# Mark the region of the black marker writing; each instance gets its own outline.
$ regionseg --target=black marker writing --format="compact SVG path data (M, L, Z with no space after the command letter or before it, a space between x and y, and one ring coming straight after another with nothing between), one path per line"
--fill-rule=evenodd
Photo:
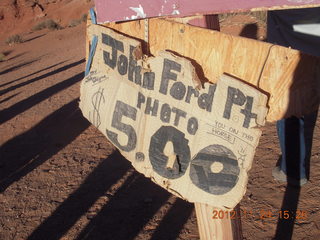
M102 100L104 104L105 103L105 99L103 93L104 89L99 88L99 90L94 94L93 95L91 101L94 109L92 115L90 111L89 116L89 117L94 125L95 125L98 129L101 123L101 120L99 111L100 109L101 102Z

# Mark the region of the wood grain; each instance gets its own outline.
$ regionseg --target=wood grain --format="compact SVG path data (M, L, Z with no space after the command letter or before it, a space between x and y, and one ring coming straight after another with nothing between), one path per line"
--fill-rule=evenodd
M282 118L294 115L299 116L310 112L318 108L319 100L318 85L318 81L315 76L320 72L320 63L319 58L307 55L295 50L254 40L241 37L233 36L215 31L192 26L165 19L149 19L149 38L150 54L156 56L160 51L167 50L191 60L202 82L208 81L212 82L216 82L223 73L229 74L246 82L269 94L269 104L270 110L267 117L267 121L275 121ZM122 23L112 23L105 25L126 35L141 40L145 49L144 36L144 21L133 21Z
M195 203L195 207L197 218L199 233L201 240L239 240L243 239L242 236L241 225L241 221L239 218L232 220L225 216L220 219L213 219L213 211L220 211L220 209L207 205L208 204ZM240 216L240 210L239 205L233 210L238 212L238 216Z

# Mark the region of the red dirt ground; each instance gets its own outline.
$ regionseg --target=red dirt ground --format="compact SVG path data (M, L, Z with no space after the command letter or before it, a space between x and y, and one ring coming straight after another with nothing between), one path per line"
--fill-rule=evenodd
M1 35L0 53L6 53L5 61L0 62L0 202L0 240L45 239L109 239L113 240L142 239L166 240L171 239L199 239L197 224L193 205L171 195L134 170L128 161L119 154L106 138L84 119L78 107L80 81L83 77L85 62L85 23L76 27L53 31L44 30L36 32L29 32L30 27L15 32L23 32L24 43L9 46L4 43L5 35ZM243 234L245 239L292 239L320 239L320 217L319 213L320 191L320 133L319 124L315 127L311 166L310 182L300 189L288 187L273 180L271 173L280 153L274 124L266 124L250 173L247 192L240 204L243 214L242 218ZM222 24L222 31L254 38L264 39L265 31L260 22L248 16L227 18ZM281 210L294 209L306 213L305 219L293 220L280 220L274 215ZM272 211L272 217L260 219L261 211ZM6 32L7 36L14 32Z

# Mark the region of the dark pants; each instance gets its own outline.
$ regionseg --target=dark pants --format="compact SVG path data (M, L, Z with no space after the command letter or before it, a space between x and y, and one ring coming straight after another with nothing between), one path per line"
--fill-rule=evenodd
M282 155L280 161L280 167L283 172L287 174L287 176L298 180L305 178L309 179L309 169L311 152L312 144L312 140L313 132L316 121L317 116L317 112L301 117L303 118L292 117L285 119L279 120L277 123L277 129Z

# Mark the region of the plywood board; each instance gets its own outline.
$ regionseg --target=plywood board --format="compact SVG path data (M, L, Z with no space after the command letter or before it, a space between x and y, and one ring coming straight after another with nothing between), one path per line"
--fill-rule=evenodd
M319 99L319 95L320 63L319 58L307 55L295 50L263 42L225 34L219 32L191 26L163 19L149 19L148 41L149 51L151 55L158 55L160 51L167 50L191 60L196 72L201 80L216 83L220 76L225 73L234 76L263 91L269 95L269 100L268 104L270 108L267 118L268 121L275 121L292 115L299 116L318 109ZM143 46L146 48L146 43L144 42L145 30L144 21L137 20L123 23L111 23L105 25L122 33L141 41Z
M237 205L235 209L227 211L210 206L206 204L195 203L195 209L197 217L197 220L200 238L202 240L241 240L243 239L242 235L241 222L240 205Z
M167 51L160 51L153 57L147 57L143 55L140 41L133 39L102 26L92 25L88 31L90 40L94 34L99 37L90 72L82 82L80 107L85 117L93 124L114 144L136 169L170 192L191 202L205 203L216 207L232 209L241 199L245 192L248 179L248 171L251 167L253 156L261 134L259 127L264 124L267 111L267 96L260 91L233 77L221 74L218 83L202 82L190 60Z
M236 11L261 10L274 9L283 9L301 7L320 6L320 0L197 0L197 2L186 0L95 0L95 6L96 4L98 24L99 23L132 20L146 18L165 16L184 17L186 16L221 13Z

